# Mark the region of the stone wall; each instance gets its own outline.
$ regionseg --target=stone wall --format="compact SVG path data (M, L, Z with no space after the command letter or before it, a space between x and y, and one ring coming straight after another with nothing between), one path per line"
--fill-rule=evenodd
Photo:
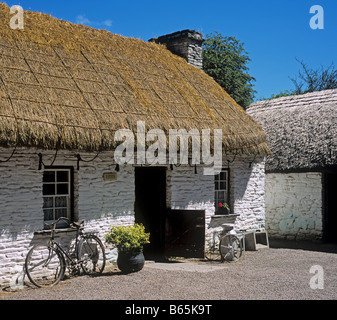
M264 158L257 158L251 163L252 159L240 157L235 162L231 171L231 208L234 208L233 213L241 215L236 220L236 229L257 229L265 227L265 191L264 187L265 181L265 163Z
M264 227L265 222L264 185L265 181L264 164L264 158L258 158L252 163L250 157L236 157L235 161L229 164L230 176L230 202L231 214L238 214L235 227L238 229L254 229ZM210 224L211 216L215 214L214 199L214 176L204 176L202 168L198 169L198 175L194 174L194 169L189 167L180 167L168 172L168 203L172 209L186 209L205 210L206 214L206 224ZM227 157L223 162L227 165Z
M43 229L43 209L42 184L43 170L39 170L39 151L43 154L43 163L47 166L72 166L74 170L74 213L75 219L86 221L85 230L90 231L97 231L100 238L104 241L104 237L111 225L126 225L134 223L135 184L134 167L130 165L120 166L116 181L104 182L103 174L109 172L115 172L115 166L112 161L113 153L102 153L92 162L80 162L78 171L76 153L68 151L58 151L55 159L55 152L30 149L18 149L10 161L0 164L0 285L5 285L22 272L25 258L32 245L41 242L46 243L48 236L36 233ZM251 228L259 226L264 220L264 159L257 159L250 165L251 157L241 158L237 157L234 162L230 163L231 213L240 215L237 220L237 226L241 228ZM204 176L202 166L198 166L196 175L193 167L187 166L174 167L171 171L168 165L167 174L167 207L174 209L185 209L206 210L206 238L212 236L214 226L209 228L211 218L215 211L214 204L214 176ZM66 246L71 247L75 232L58 233L58 239ZM118 253L107 245L106 249L108 261L115 261ZM12 150L0 148L1 160L5 159L10 156ZM94 158L95 154L89 154L81 153L81 157L86 161ZM227 159L223 162L227 165Z
M42 180L43 170L38 170L39 164L38 152L43 152L43 163L48 166L53 162L56 153L30 149L19 149L14 155L10 161L0 164L0 174L1 180L0 199L0 285L7 282L18 273L18 268L23 266L25 258L30 248L38 242L46 243L49 235L35 234L43 229L43 213ZM106 233L111 225L134 224L134 168L130 166L121 166L117 181L111 182L104 182L103 173L114 172L112 153L106 153L102 154L92 162L80 162L80 167L78 171L76 153L59 151L53 165L58 166L72 166L74 170L74 219L85 220L85 231L96 231L103 242ZM74 232L58 233L58 238L64 246L70 247L75 236ZM118 253L107 246L107 259L115 260ZM10 155L11 150L1 149L0 153L3 160ZM93 159L93 154L81 154L82 158L86 160Z
M266 174L266 226L270 237L277 238L282 238L292 240L310 240L322 238L322 173L309 172L311 173L270 173Z
M203 35L200 33L193 30L183 30L174 33L151 39L148 41L158 43L165 44L168 50L177 55L181 57L185 58L188 63L200 69L204 68L203 67L202 47L203 39Z

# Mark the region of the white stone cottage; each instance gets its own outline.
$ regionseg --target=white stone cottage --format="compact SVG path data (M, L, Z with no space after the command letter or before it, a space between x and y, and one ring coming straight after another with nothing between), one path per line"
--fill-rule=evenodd
M267 141L274 155L266 157L266 176L265 180L266 206L266 226L270 237L303 240L322 240L336 243L337 237L336 227L337 223L337 89L294 96L285 97L254 103L247 111L253 118L261 124L267 135Z
M63 215L74 221L85 219L87 230L96 230L103 241L110 225L143 223L152 236L148 251L163 254L177 254L203 257L211 217L223 213L217 204L229 202L232 214L238 215L237 222L238 227L254 228L264 223L264 157L269 152L264 133L260 126L237 105L223 89L200 69L202 35L191 31L181 32L178 41L192 42L194 49L198 41L199 47L192 58L198 62L195 68L184 59L172 53L162 45L124 37L59 20L43 14L25 11L25 31L9 29L9 7L0 3L0 285L8 283L22 267L29 248L38 241L46 241L48 235L43 226ZM153 129L159 129L167 133L172 129L222 130L223 171L217 176L204 175L205 163L191 164L171 163L151 165L147 163L117 164L113 153L122 144L115 139L117 130L126 129L137 134L137 121L144 121L146 133ZM61 226L57 236L64 245L69 245L74 236L74 231ZM108 258L113 259L115 252L107 247ZM135 142L136 159L140 153Z

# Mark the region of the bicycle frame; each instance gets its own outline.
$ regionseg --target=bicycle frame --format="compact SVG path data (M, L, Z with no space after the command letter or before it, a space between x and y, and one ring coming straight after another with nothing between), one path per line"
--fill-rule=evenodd
M53 241L51 245L51 247L54 247L54 249L59 251L72 263L77 263L77 261L72 258L56 241Z
M56 241L55 240L55 232L57 223L63 220L69 223L70 226L70 222L68 218L60 217L57 221L53 223L48 225L46 224L48 226L52 226L51 232L51 236L48 245L48 247L53 248L56 250L60 251L71 263L72 264L76 264L80 262L78 261L77 260L77 254L75 259L74 259L69 255L67 251L62 248L60 244ZM79 237L82 236L82 230L78 228L76 228L75 248L74 252L77 253L79 241ZM67 259L66 262L67 264Z

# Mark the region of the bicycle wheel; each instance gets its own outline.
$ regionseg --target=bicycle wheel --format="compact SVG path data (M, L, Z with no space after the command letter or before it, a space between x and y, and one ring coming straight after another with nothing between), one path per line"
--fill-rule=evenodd
M210 248L205 251L205 258L210 261L221 261L221 256L219 251L218 248Z
M210 261L221 261L221 256L218 245L215 243L213 243L207 247L205 251L205 258Z
M236 236L231 234L227 234L221 238L219 246L220 253L223 261L226 261L231 262L236 261L241 257L242 253L242 248L240 239Z
M106 260L104 247L102 243L98 237L94 235L85 235L80 241L78 248L78 259L84 272L84 273L92 275L95 274L101 274L105 267Z
M214 261L221 261L221 257L219 249L219 245L221 234L218 232L214 232L212 236L206 240L205 257L207 260Z
M52 286L58 284L63 277L65 272L65 261L63 255L58 251L53 248L43 245L35 245L28 253L25 262L25 270L28 277L31 282L36 286L40 288L45 287Z

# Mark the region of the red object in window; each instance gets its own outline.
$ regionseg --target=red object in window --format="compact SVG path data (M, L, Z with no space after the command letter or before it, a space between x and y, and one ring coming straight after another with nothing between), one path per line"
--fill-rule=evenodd
M224 204L220 203L219 202L218 207L223 207L223 205Z

